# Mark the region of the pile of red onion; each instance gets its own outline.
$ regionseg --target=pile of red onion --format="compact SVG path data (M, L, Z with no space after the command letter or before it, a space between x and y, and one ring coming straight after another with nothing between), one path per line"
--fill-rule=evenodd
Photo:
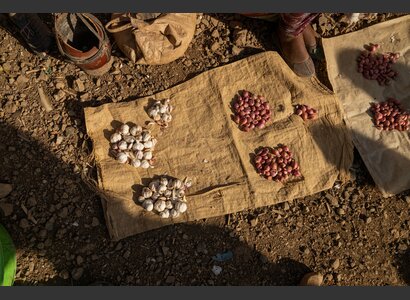
M264 147L258 151L257 151L254 162L258 173L267 179L272 180L278 182L283 182L287 180L292 176L296 177L300 177L301 175L299 164L295 160L292 153L286 145L280 145L274 149L268 147Z
M364 50L358 58L357 60L358 66L358 72L363 74L364 78L371 80L377 80L380 86L390 85L391 79L395 79L398 75L397 71L392 70L392 65L399 59L400 55L399 53L391 53L379 54L375 51L381 47L377 44L372 44L366 48L370 50Z
M373 113L374 118L374 122L377 129L382 130L394 130L405 131L409 130L410 124L410 117L409 113L404 110L398 100L391 98L390 97L387 101L379 103L372 103L370 111Z
M299 104L295 106L295 114L298 115L305 121L309 119L317 119L317 110L308 106L309 105Z
M265 127L267 122L271 119L271 111L268 103L265 98L259 95L258 96L254 95L248 91L244 90L238 97L237 101L233 105L234 114L233 118L234 122L239 125L240 129L247 132L255 128L261 129Z

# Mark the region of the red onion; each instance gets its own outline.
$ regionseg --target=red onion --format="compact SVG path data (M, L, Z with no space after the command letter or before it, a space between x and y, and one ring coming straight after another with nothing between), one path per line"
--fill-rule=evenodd
M387 101L379 103L372 103L370 110L373 114L373 120L376 128L380 130L394 130L405 131L409 130L410 124L410 114L404 110L402 106L399 101L393 98L389 98Z
M294 114L298 115L305 121L309 119L313 119L311 120L317 119L317 110L308 106L308 105L301 104L297 104L296 106L295 104L295 109Z

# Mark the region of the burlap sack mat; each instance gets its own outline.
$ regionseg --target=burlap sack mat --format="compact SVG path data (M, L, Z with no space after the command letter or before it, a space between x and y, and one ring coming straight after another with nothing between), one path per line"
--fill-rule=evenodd
M347 123L352 132L353 141L375 182L385 196L399 193L410 188L410 139L409 132L389 131L380 131L374 127L371 115L367 112L372 101L385 101L389 97L393 97L401 101L407 109L410 109L410 15L378 24L356 32L328 39L322 40L326 57L329 78L335 92L342 103L346 113ZM392 82L391 86L383 87L378 85L377 81L365 80L357 70L356 60L365 45L370 43L377 43L381 45L380 52L399 52L402 56L392 68L399 72L398 80Z
M351 166L353 145L342 120L341 108L336 98L319 84L316 79L304 79L296 77L276 52L266 52L204 73L184 83L150 97L127 103L111 103L95 108L85 109L87 131L93 141L95 157L99 173L99 185L110 198L103 201L107 224L111 237L115 240L177 222L183 222L218 216L272 204L308 195L331 188L337 178ZM119 163L108 155L109 138L114 126L118 126L119 122L142 124L149 120L145 110L151 98L161 99L170 97L175 108L170 126L162 135L156 125L153 131L159 141L155 149L157 159L156 168L146 170ZM140 190L142 181L145 185L152 176L166 174L182 179L187 176L193 180L193 185L188 194L188 212L176 220L162 219L152 212L147 212L134 202ZM258 146L275 146L280 143L288 145L301 165L302 179L284 185L263 179L256 172L250 160L251 155ZM243 89L265 96L273 109L273 121L263 130L247 133L240 131L231 119L230 103L237 92ZM299 116L293 115L292 104L304 103L318 108L320 119L305 124Z

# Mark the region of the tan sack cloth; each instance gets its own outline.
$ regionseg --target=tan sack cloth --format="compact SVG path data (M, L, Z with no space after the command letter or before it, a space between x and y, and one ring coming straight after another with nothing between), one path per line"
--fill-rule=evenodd
M197 14L193 13L181 13L157 14L151 14L155 18L144 20L147 14L114 13L110 22L106 24L106 29L113 34L116 42L121 50L133 63L154 65L167 64L183 56L194 36L196 25Z
M125 103L112 103L85 109L85 115L87 131L93 142L95 158L99 176L99 186L109 197L103 203L107 224L111 237L115 240L170 224L219 216L253 208L270 205L309 195L331 188L340 174L344 177L352 162L353 154L353 145L342 117L341 107L337 99L314 78L306 79L297 77L276 52L265 52L222 67L205 72L188 81L152 96ZM158 140L154 153L156 160L155 168L146 170L119 163L109 155L109 137L122 121L143 125L150 120L145 110L152 99L164 99L168 96L175 107L170 125L161 135L158 126L153 126L153 134ZM135 203L141 189L141 183L146 184L154 176L164 174L183 179L187 176L194 181L187 195L188 211L176 220L161 219L155 213L144 211L140 205ZM300 164L303 179L291 181L285 185L264 179L257 174L251 161L252 153L260 146L276 146L281 143L288 145ZM272 119L264 129L247 133L239 130L236 124L232 121L230 104L236 93L243 89L265 96L273 110ZM305 122L298 116L293 114L293 104L305 103L319 110L319 120Z
M353 141L376 184L386 197L410 189L410 137L409 132L391 131L378 131L374 126L372 117L368 110L372 101L385 101L390 97L396 98L402 102L405 108L410 109L410 16L405 16L369 27L359 31L328 39L323 39L323 43L329 77L334 91L341 101L345 111L348 125L352 132ZM365 45L370 43L377 43L381 45L379 52L399 52L401 57L392 69L399 71L398 79L392 82L390 86L379 86L377 81L365 79L357 70L357 64L356 60Z

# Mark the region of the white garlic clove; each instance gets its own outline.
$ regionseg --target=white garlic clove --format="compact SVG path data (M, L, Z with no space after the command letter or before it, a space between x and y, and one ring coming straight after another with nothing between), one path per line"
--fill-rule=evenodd
M167 186L168 182L168 179L165 177L161 177L160 180L160 185L162 185Z
M156 118L154 117L158 116L158 110L156 109L151 109L149 112L149 116L152 118Z
M161 115L155 115L153 118L154 121L160 121L161 119Z
M173 206L172 202L168 200L167 202L166 200L166 208L168 209L172 209L173 207Z
M158 200L154 203L154 207L155 211L160 212L164 211L166 207L165 201L159 200Z
M138 197L138 202L142 203L143 202L146 200L144 196L143 197L142 195Z
M138 132L138 127L136 126L132 126L134 127L131 127L129 131L130 135L135 136Z
M149 162L147 160L143 160L141 163L141 167L145 169L148 169L150 166Z
M121 163L126 163L128 160L128 155L126 153L120 152L119 154L118 152L116 159L117 157L117 160Z
M162 196L161 196L157 199L161 201L165 201L168 199L166 197Z
M176 196L181 198L185 196L185 191L181 189L177 189L179 190L176 190Z
M120 133L115 133L111 135L110 140L111 143L116 143L120 141L121 141L122 137Z
M159 194L160 193L164 193L167 189L167 186L165 185L160 185L158 189Z
M187 178L185 178L184 181L184 185L187 189L188 188L192 186L192 180L191 180Z
M183 213L186 212L187 208L187 203L178 201L178 202L175 203L174 207L179 213Z
M175 185L174 188L176 189L180 189L182 187L183 183L180 179L176 179L175 181Z
M142 191L142 194L146 199L151 198L152 194L153 194L152 190L146 187L144 187Z
M114 150L118 150L118 145L115 143L111 145L111 149Z
M132 150L133 144L134 143L129 143L127 147L127 150Z
M174 188L175 180L171 179L168 181L168 186L167 184L168 189L173 189Z
M141 161L138 159L132 159L131 164L132 166L137 168L141 166Z
M148 151L143 154L143 159L148 160L152 159L153 155L151 151Z
M136 140L135 139L133 136L129 135L124 135L123 138L124 141L128 143L132 143Z
M136 142L135 150L143 150L144 148L144 144L140 143L141 142Z
M162 121L169 123L172 119L172 116L170 114L166 113L161 116Z
M170 213L168 209L165 210L159 214L161 218L168 218L170 217Z
M144 148L149 149L150 149L154 146L153 145L152 141L147 141L143 144Z
M128 144L124 141L119 141L117 145L118 145L118 149L121 150L126 150L128 148Z
M142 160L144 155L144 152L140 150L141 151L137 151L135 155L136 155L136 158Z
M175 209L171 209L170 212L170 216L171 218L175 218L179 216L179 212Z
M151 139L151 136L149 132L143 132L142 137L142 141L145 142Z
M145 210L150 211L152 211L154 207L154 205L152 201L150 200L146 200L142 203L142 207L143 206Z
M164 191L164 195L165 197L170 198L172 195L172 191L170 189L166 189L168 190Z
M157 139L153 138L151 139L152 145L152 149L157 143Z
M157 185L154 181L150 183L148 187L155 193L156 191L157 193Z
M121 125L119 132L123 135L128 135L129 133L130 128L129 127L127 124L122 124L124 125Z
M168 109L168 106L166 105L162 105L159 110L159 113L162 114L166 113Z
M154 192L152 196L151 197L155 202L160 196L161 195L157 192Z

